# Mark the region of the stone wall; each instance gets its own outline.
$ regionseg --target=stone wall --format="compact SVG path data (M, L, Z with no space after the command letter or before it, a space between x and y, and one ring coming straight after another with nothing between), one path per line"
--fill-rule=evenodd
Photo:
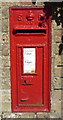
M61 118L62 116L62 109L60 108L63 108L62 101L63 103L62 95L63 97L63 85L62 87L63 79L63 68L62 70L63 64L63 27L62 29L63 25L62 17L63 19L62 13L63 9L62 7L62 3L44 3L38 3L34 4L30 1L31 2L0 2L0 34L0 118ZM51 75L51 112L49 113L42 112L36 113L12 113L11 106L11 92L10 75L10 45L9 28L9 7L11 7L12 6L51 6L52 8L52 32L51 30L52 36L52 52L51 50L52 55L51 72L52 70Z

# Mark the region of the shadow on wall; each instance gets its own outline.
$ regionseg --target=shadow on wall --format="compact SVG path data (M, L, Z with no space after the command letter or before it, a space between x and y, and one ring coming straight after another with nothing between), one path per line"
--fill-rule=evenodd
M52 20L56 20L55 21L58 27L61 23L62 26L61 31L62 29L61 36L61 42L59 46L58 57L61 56L61 64L58 66L56 67L61 67L61 73L60 80L62 80L61 83L61 90L63 91L63 2L49 2L45 3L45 6L47 7L51 6L52 10ZM61 96L62 100L63 101L63 94L62 96L63 93L62 91ZM61 109L62 108L63 110L63 102L62 103ZM63 111L62 109L62 115L60 116L63 116Z
M59 65L59 67L61 67L61 78L63 78L63 2L46 2L44 3L45 4L45 7L51 7L52 8L52 20L55 20L56 23L58 27L61 24L62 25L62 28L61 29L62 32L61 32L61 42L59 46L59 51L58 51L58 55L61 56L61 65ZM63 86L62 86L62 89L63 89ZM58 67L58 66L57 66ZM62 84L63 85L63 84Z
M45 6L48 7L50 6L52 9L52 20L56 20L55 21L58 27L61 23L62 25L62 29L63 27L63 2L47 2L46 1ZM63 34L61 37L61 44L59 46L59 53L58 51L59 55L62 55L63 49Z
M49 7L49 5L52 9L52 19L56 21L57 25L57 26L61 24L62 22L62 28L63 26L63 2L48 2L44 3L45 5L45 7Z

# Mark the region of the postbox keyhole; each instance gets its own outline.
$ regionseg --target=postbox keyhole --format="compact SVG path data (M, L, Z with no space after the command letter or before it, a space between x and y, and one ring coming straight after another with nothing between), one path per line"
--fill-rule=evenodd
M26 80L24 80L25 85L26 84Z

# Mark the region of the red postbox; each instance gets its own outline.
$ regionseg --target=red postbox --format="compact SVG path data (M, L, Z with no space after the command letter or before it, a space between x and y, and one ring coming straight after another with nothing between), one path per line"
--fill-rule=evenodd
M11 7L10 10L10 49L11 67L11 79L12 97L12 111L15 112L49 112L50 110L50 88L51 70L51 12L50 8L40 7Z

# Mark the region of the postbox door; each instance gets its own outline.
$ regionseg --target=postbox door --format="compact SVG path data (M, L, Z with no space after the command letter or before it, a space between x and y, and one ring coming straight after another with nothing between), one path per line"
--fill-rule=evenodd
M18 50L17 55L17 71L18 69L17 74L18 74L17 77L18 75L17 81L18 79L18 104L42 104L43 101L42 98L43 100L42 95L42 91L43 93L42 88L42 81L43 75L42 77L43 73L42 75L43 69L43 48L41 47L18 47L17 52ZM40 63L39 61L40 59Z

